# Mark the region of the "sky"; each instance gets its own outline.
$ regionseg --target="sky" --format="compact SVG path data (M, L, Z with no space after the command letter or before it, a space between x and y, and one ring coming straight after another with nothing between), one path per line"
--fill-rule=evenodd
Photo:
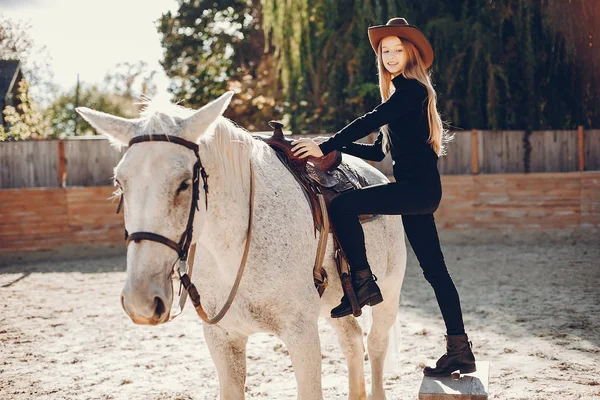
M64 89L74 87L79 72L81 82L92 83L101 82L107 72L121 62L136 63L141 60L146 61L150 70L157 70L155 82L159 91L166 89L168 80L159 63L162 56L162 50L154 22L166 11L178 9L176 0L0 0L0 12L6 16L30 21L32 26L31 36L37 46L45 46L51 56L55 82Z

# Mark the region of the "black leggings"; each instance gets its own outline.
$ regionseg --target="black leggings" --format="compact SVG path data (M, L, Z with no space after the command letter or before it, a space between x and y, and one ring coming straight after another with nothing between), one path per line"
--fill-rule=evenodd
M391 183L376 185L340 194L332 202L329 208L330 217L337 237L351 267L355 271L370 268L366 255L364 233L358 218L360 214L379 214L402 215L405 232L423 271L424 276L433 288L446 325L448 335L464 334L464 328L459 296L445 264L435 224L433 213L438 207L442 194L441 184L439 174L420 180L404 180Z

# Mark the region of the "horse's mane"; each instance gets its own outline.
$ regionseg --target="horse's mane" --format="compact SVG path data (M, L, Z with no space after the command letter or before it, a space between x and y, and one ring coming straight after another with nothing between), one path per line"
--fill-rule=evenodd
M235 191L242 190L245 194L249 189L249 167L250 159L254 156L261 156L266 145L261 141L254 139L250 133L230 120L221 116L210 126L207 132L200 136L197 142L200 148L202 158L210 158L210 164L218 167L220 176L231 184L231 189ZM177 136L181 134L180 126L182 121L192 115L196 111L162 99L146 100L142 103L144 107L140 118L143 134L164 134Z
M266 144L259 140L254 139L250 133L230 120L224 117L219 117L210 130L200 138L199 145L206 149L205 153L212 159L212 165L218 165L220 174L226 181L231 183L230 187L231 191L242 195L249 192L250 174L249 166L251 159L258 160L262 157L266 148Z

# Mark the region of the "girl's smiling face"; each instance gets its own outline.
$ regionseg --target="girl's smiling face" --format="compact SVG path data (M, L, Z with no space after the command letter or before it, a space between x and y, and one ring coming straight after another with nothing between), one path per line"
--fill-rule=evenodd
M406 57L401 39L395 36L389 36L381 39L381 48L383 65L387 71L391 73L393 77L397 76L403 71L406 64Z

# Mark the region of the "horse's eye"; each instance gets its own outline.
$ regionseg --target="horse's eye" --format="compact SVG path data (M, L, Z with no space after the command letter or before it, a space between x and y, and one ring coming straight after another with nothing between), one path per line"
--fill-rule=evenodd
M181 183L177 191L177 193L179 193L188 189L190 185L189 184L187 180L182 182Z

